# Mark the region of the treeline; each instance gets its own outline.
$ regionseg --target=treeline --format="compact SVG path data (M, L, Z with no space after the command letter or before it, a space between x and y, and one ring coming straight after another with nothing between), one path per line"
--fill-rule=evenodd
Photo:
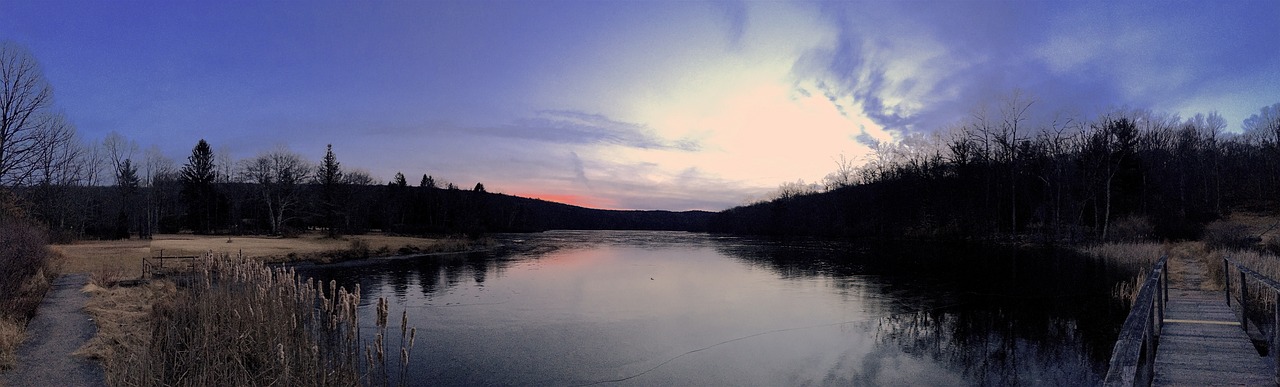
M836 237L989 239L1014 237L1058 241L1158 238L1198 238L1205 224L1237 210L1267 213L1280 211L1280 104L1268 107L1245 121L1243 134L1225 133L1226 123L1218 114L1198 115L1187 119L1140 110L1116 111L1088 121L1063 120L1036 127L1028 125L1031 102L1014 95L992 116L980 111L964 123L932 135L911 135L892 144L878 144L869 162L857 168L846 162L826 179L825 187L786 184L774 200L730 209L713 216L711 231L763 235L803 235Z
M529 232L556 229L607 229L704 231L711 214L707 212L631 211L599 210L487 192L480 182L470 189L461 189L449 182L440 187L435 177L426 174L413 186L400 174L386 184L380 184L361 170L345 171L329 147L318 165L309 162L300 155L280 148L239 162L218 160L207 141L199 140L187 162L178 169L164 163L141 175L128 157L121 161L115 172L115 183L109 186L80 184L46 184L12 188L28 203L34 217L50 227L51 233L62 239L117 239L187 231L204 234L240 234L292 235L309 230L319 230L333 235L365 233L374 230L403 234L481 234L489 232ZM236 164L228 168L221 163Z

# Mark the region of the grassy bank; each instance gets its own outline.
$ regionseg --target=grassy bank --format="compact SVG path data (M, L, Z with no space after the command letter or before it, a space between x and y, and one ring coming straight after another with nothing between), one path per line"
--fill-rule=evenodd
M317 234L307 234L294 238L251 236L166 235L157 235L151 240L83 241L67 244L52 245L51 249L67 258L63 271L69 273L92 273L104 279L135 279L141 276L142 260L147 257L160 256L195 256L209 253L235 255L239 254L265 262L308 261L323 263L382 256L465 251L488 248L493 243L487 239L474 240L463 238L424 238L375 234L345 237L336 239Z
M402 318L398 348L386 344L395 332L388 333L387 302L379 299L373 342L364 342L358 318L359 289L348 290L310 281L300 281L290 270L269 268L257 260L235 259L224 254L206 254L199 262L189 286L179 287L168 281L158 281L135 288L110 288L93 284L85 289L95 294L88 310L100 326L99 334L79 352L102 361L110 385L386 385L403 377L387 374L386 362L407 361L411 354L416 330L407 329Z
M1168 268L1171 282L1180 283L1190 269L1187 262L1196 262L1203 268L1205 277L1200 290L1215 291L1222 291L1224 286L1223 258L1228 257L1248 267L1272 278L1280 278L1280 258L1270 253L1252 249L1216 247L1205 242L1195 241L1173 243L1135 242L1111 243L1080 247L1081 252L1135 268L1140 274L1132 281L1127 281L1117 286L1115 294L1119 297L1131 298L1136 295L1136 284L1140 284L1146 277L1150 268L1159 257L1165 255L1169 255Z

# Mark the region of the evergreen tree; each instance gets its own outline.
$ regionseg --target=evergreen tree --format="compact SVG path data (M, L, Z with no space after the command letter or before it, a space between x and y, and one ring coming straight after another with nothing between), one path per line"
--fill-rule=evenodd
M397 172L391 184L393 186L402 188L407 187L407 182L405 177L402 172Z
M326 153L321 164L318 168L316 176L318 183L327 189L334 187L342 182L343 174L340 168L340 164L333 153L331 143L326 147Z
M437 188L436 182L433 177L426 174L424 174L420 182L419 187L428 188Z
M134 167L130 159L125 159L117 166L116 177L116 184L120 192L120 196L121 204L115 227L114 238L128 239L130 234L130 230L136 218L135 214L139 207L138 205L137 194L139 190L140 182L137 173L137 167Z
M121 162L117 169L116 178L117 187L119 187L124 196L131 196L137 192L140 185L140 180L137 174L137 167L132 165L131 159L126 159Z
M212 229L216 196L213 185L218 175L214 161L214 156L210 145L202 138L193 149L188 161L180 171L180 177L183 185L182 194L187 203L188 208L187 219L188 226L197 233L209 233Z
M322 194L320 206L324 217L324 222L328 229L328 236L333 237L338 236L338 204L339 190L343 180L343 174L340 168L340 164L333 153L331 143L326 148L326 153L321 164L317 169L316 178L322 189Z

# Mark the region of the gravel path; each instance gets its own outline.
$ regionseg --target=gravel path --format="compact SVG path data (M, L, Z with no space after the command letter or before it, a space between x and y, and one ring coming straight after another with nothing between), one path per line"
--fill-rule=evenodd
M27 326L27 337L19 349L17 365L12 369L0 375L0 385L15 387L20 386L105 386L103 371L95 361L70 355L94 335L96 330L95 326L83 309L90 297L79 290L87 283L88 274L62 275L56 279L34 317Z

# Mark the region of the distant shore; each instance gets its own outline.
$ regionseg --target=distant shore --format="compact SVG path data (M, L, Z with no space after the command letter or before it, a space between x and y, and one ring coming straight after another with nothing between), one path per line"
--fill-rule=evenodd
M293 238L258 236L231 236L176 234L155 235L151 240L85 241L50 246L65 257L61 272L66 273L93 273L115 279L132 279L142 277L142 259L163 256L190 256L208 253L239 255L269 263L296 262L332 263L348 260L403 255L414 255L471 251L491 247L493 242L487 238L473 239L458 237L415 237L378 234L355 235L331 238L318 233L309 233Z

